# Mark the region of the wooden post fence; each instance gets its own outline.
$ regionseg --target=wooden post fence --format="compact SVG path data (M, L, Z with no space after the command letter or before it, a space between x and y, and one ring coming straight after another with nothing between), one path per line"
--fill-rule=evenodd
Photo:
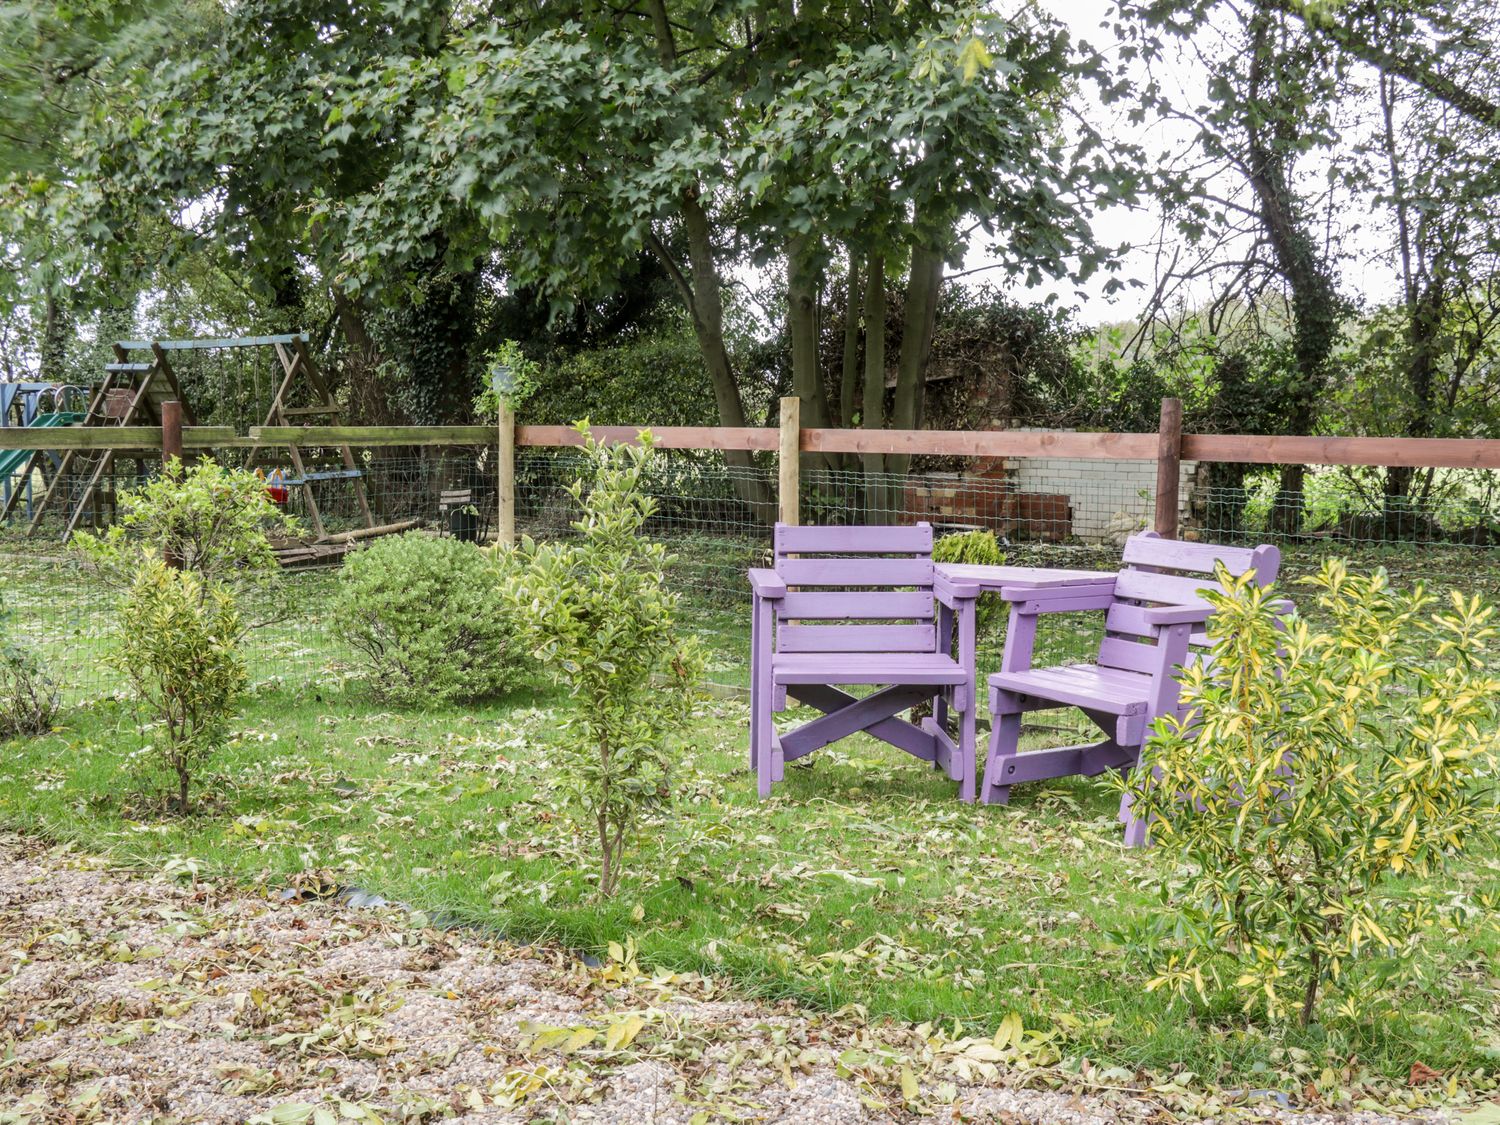
M501 395L498 409L497 472L498 513L497 540L500 546L511 547L515 545L515 458L516 432L514 408L506 395Z
M1167 538L1177 538L1180 507L1180 475L1183 413L1181 399L1170 397L1161 400L1158 437L1154 527L1158 534Z
M801 399L795 396L780 398L780 419L778 455L779 520L785 524L797 526L800 522L800 461L801 439L800 413Z

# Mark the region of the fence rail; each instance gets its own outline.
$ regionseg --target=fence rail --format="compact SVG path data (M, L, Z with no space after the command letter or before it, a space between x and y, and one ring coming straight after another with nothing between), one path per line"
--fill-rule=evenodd
M1469 469L1500 469L1500 439L1460 439L1183 434L1178 400L1163 400L1161 427L1154 433L1113 433L1021 431L855 430L801 427L799 400L787 398L780 413L781 427L649 427L662 449L775 453L780 463L774 484L780 517L791 524L799 521L800 472L790 451L808 453L1035 459L1155 461L1158 466L1155 528L1164 535L1176 534L1179 515L1177 472L1180 461ZM514 442L499 443L495 426L252 426L244 437L226 426L187 426L180 431L183 449L304 446L413 447L497 446L500 450L501 527L508 527L504 497L514 492L513 448L564 448L582 444L581 434L566 426L520 425L509 430ZM149 452L164 449L162 431L152 426L101 426L38 429L11 427L0 430L0 446L17 450ZM605 426L593 429L595 437L611 442L634 442L643 427Z

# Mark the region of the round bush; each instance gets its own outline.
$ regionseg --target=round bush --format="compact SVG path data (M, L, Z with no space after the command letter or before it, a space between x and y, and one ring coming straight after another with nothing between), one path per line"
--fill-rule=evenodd
M439 539L417 532L380 540L346 560L334 602L335 625L342 637L365 659L374 691L383 699L402 704L463 701L492 696L505 688L513 671L515 655L509 620L499 593L499 563L473 545L449 538Z

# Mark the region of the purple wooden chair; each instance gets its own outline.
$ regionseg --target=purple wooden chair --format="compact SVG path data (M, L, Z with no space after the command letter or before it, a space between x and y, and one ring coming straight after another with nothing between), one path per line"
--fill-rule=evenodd
M957 660L951 654L956 598L964 597L934 575L931 526L805 527L777 524L774 535L774 568L748 572L753 594L750 759L762 798L783 778L784 765L860 730L945 770L959 784L962 799L974 800L976 778L974 615L960 615ZM932 717L918 725L896 717L899 712L938 698L957 715L958 742ZM787 733L777 733L772 714L785 710L787 695L825 714ZM877 685L878 690L858 698L840 689L852 685Z
M1273 545L1243 548L1181 542L1144 532L1130 537L1123 552L1124 567L1116 576L1085 587L1002 589L1001 596L1012 603L1000 672L989 678L992 732L981 791L984 803L1006 803L1012 784L1077 774L1094 776L1110 768L1127 770L1135 765L1156 718L1168 714L1182 714L1176 671L1193 659L1206 659L1205 625L1214 610L1198 591L1221 588L1212 577L1219 562L1235 577L1253 569L1257 583L1264 586L1276 579L1281 555ZM1038 617L1043 613L1106 610L1105 635L1095 662L1040 669L1030 667ZM1097 743L1020 753L1018 747L1023 713L1062 707L1080 708L1106 735ZM1144 846L1148 825L1132 816L1128 794L1120 809L1128 846Z

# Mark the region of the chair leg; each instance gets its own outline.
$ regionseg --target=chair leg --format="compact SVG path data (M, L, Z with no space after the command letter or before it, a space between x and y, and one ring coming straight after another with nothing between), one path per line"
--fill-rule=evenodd
M977 700L971 690L968 706L959 716L959 747L963 773L960 784L960 800L971 804L976 800L977 780Z
M1010 785L1000 783L1004 773L1005 760L1018 754L1022 719L1022 712L1003 712L992 711L992 729L983 781L980 790L980 800L986 804L1008 804Z
M761 661L753 671L751 696L750 739L750 760L757 779L758 793L761 798L769 797L772 781L772 740L774 735L773 686L769 661Z
M1126 848L1143 848L1149 846L1149 827L1145 819L1134 817L1131 811L1132 798L1127 794L1122 797L1120 819L1125 822L1124 841Z
M1149 846L1149 825L1146 819L1137 817L1133 811L1134 799L1129 791L1122 794L1118 818L1125 825L1124 836L1125 846L1131 848L1143 848ZM1148 714L1141 746L1142 753L1155 717ZM1124 770L1128 777L1132 769ZM1133 769L1140 769L1139 763Z
M768 712L756 727L754 744L751 751L755 759L758 794L762 798L769 797L774 779L772 746L773 732L773 719Z

